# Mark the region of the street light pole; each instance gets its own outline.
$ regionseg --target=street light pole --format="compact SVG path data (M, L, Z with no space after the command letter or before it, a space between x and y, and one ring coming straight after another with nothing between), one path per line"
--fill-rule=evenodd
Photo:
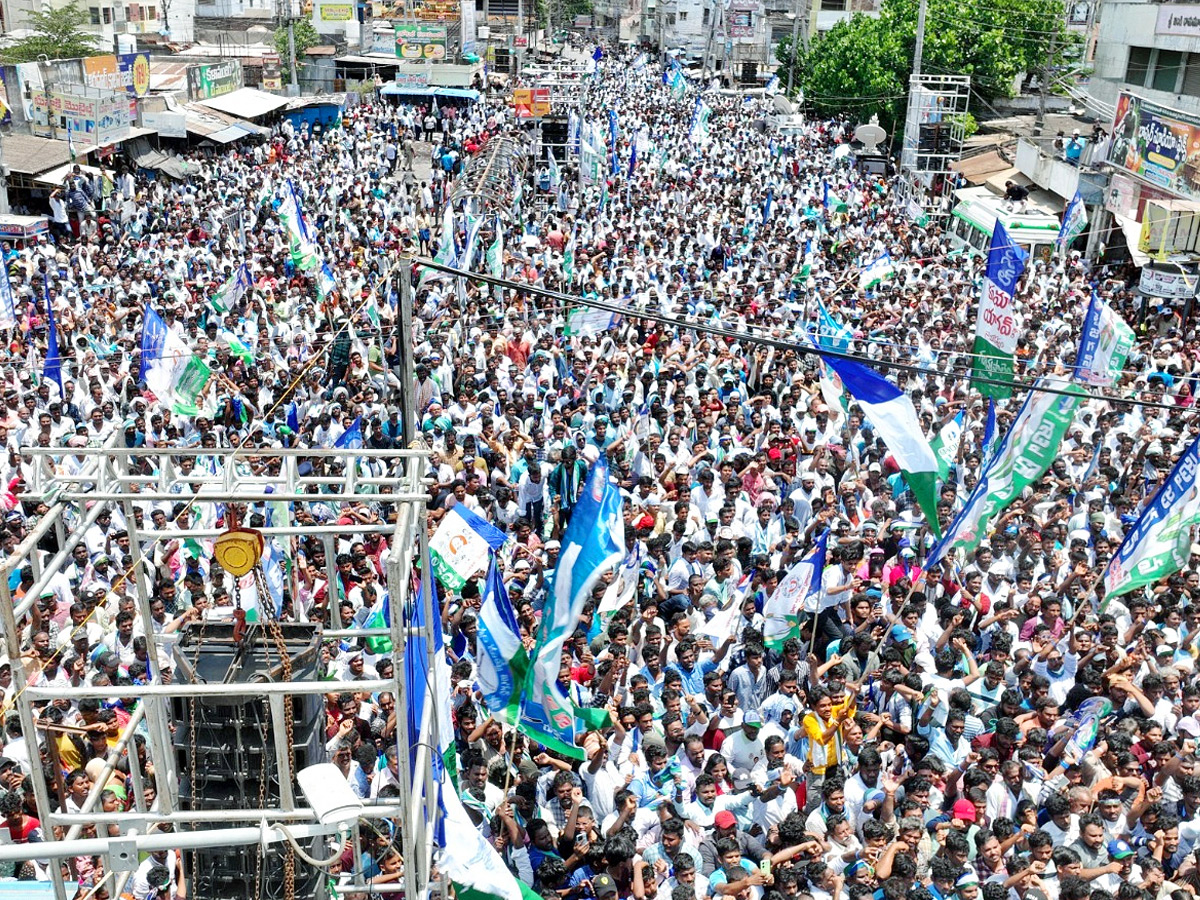
M790 98L793 88L794 72L797 54L797 44L800 21L799 4L800 0L797 0L797 10L791 14L793 22L790 51L787 85L786 93Z

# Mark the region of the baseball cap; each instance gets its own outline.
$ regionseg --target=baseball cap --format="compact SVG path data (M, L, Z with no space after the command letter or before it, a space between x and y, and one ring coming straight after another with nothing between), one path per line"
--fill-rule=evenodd
M592 886L596 897L615 896L618 892L617 886L611 876L606 873L602 873L592 878Z
M714 825L718 828L730 828L736 826L736 819L732 813L726 810L717 813L714 819Z
M1192 737L1200 737L1200 723L1195 716L1186 716L1179 719L1175 726L1178 732L1186 734Z
M761 726L762 722L760 713L756 710L750 710L745 712L743 719L743 725L756 727Z
M970 800L960 799L955 802L952 809L952 818L956 818L965 821L975 822L977 817L975 805Z
M1108 841L1107 848L1110 857L1116 860L1120 860L1125 859L1134 855L1134 851L1130 844L1123 840L1116 839Z

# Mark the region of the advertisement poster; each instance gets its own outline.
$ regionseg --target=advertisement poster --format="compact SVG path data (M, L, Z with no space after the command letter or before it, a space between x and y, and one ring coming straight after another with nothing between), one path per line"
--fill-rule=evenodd
M1200 199L1200 126L1175 112L1151 103L1135 95L1122 92L1118 99L1112 132L1113 138L1108 161L1117 168L1131 173L1159 187L1185 197Z
M101 55L82 59L84 84L89 87L116 92L122 91L133 97L144 97L149 89L150 71L148 55L143 53L131 53L119 55Z
M379 55L396 56L398 47L396 36L393 30L386 31L375 31L372 36L372 54Z
M758 8L758 4L747 0L734 0L729 5L726 15L728 26L727 30L729 38L752 38L754 34L754 15Z
M243 87L243 74L241 62L237 60L226 60L221 63L191 66L188 70L188 82L189 100L208 100L228 94Z
M335 4L328 3L320 5L320 19L324 22L350 22L354 17L354 9L352 4L346 3L339 3Z
M283 89L281 59L278 54L264 54L262 72L262 86L264 90L273 91L278 91Z
M476 21L476 10L474 0L462 0L461 7L461 48L463 53L471 53L475 51L477 38Z
M446 59L447 30L445 26L433 25L396 23L395 28L395 51L397 57L407 60L426 60L438 61Z

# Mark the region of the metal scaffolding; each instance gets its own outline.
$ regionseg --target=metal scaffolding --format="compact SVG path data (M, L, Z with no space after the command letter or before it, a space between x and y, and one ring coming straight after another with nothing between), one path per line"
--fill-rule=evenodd
M32 778L38 815L45 829L46 843L0 847L0 861L104 855L107 871L130 872L139 852L161 847L185 850L267 844L339 834L338 824L324 825L294 794L295 775L283 726L283 709L292 697L363 691L391 691L396 699L396 738L402 761L415 754L421 786L412 785L408 766L400 764L400 802L393 805L364 805L362 819L398 818L405 895L416 899L428 892L435 798L428 747L437 740L430 702L418 734L411 734L406 714L408 686L402 676L409 638L424 638L426 652L433 653L433 628L441 626L434 613L427 566L421 566L423 616L414 616L413 558L427 559L426 450L275 448L123 448L111 442L100 448L23 448L33 459L27 494L54 499L53 505L15 552L0 565L0 626L16 685L15 706L28 747L36 748L42 726L34 706L52 699L137 698L139 702L117 746L109 754L104 772L77 814L57 809L41 773ZM31 681L17 626L58 572L71 563L71 552L104 509L120 511L126 521L133 564L125 571L145 633L148 660L160 659L143 565L158 542L216 537L223 528L138 528L134 511L135 504L185 502L193 506L268 503L341 505L366 499L394 505L395 521L341 525L276 524L260 530L268 537L317 537L325 545L328 585L337 585L335 542L339 536L383 532L391 535L391 551L386 562L386 586L392 612L387 628L317 628L318 635L352 640L385 634L391 639L392 677L365 681L304 680L255 683L162 683L159 665L153 665L147 685L50 686ZM180 796L180 775L172 740L171 699L232 698L252 696L267 698L280 785L280 803L269 808L185 809ZM103 787L135 732L144 727L154 774L142 772L136 752L127 753L139 806L126 813L93 812ZM115 822L128 829L123 837L78 840L83 825ZM9 589L9 575L32 566L36 583L16 605ZM160 822L177 823L197 830L166 835L146 834L147 827ZM53 530L59 550L43 563L37 545ZM155 807L144 808L142 783L154 779ZM356 862L362 858L358 824L348 829ZM66 886L54 877L56 898L67 899ZM356 866L355 887L365 889L361 867ZM63 841L52 840L55 826L66 829ZM388 885L372 885L371 891L389 891ZM185 458L196 464L183 472Z

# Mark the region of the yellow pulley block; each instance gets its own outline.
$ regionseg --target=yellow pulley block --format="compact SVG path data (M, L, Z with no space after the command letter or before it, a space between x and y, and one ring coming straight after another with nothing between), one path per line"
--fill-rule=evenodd
M247 574L259 563L265 548L264 538L260 532L252 529L235 527L220 535L215 541L214 554L217 560L225 570L238 577Z

